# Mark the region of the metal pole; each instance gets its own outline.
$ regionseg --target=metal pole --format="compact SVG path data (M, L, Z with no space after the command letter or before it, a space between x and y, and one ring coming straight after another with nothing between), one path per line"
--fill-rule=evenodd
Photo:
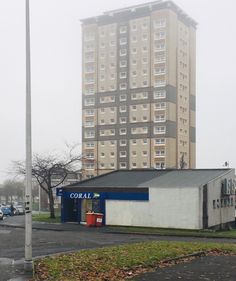
M25 199L25 256L24 267L25 271L29 272L33 272L32 249L32 154L31 131L31 73L30 50L30 19L29 0L26 0L25 5L26 11L25 9L26 15L26 176Z

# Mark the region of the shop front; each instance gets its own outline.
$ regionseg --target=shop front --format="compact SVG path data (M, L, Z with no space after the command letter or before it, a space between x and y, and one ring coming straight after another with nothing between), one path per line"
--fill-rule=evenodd
M92 213L98 214L102 215L102 225L106 225L106 200L117 200L121 201L125 200L136 201L147 201L149 196L148 195L148 188L132 188L132 191L130 188L126 189L122 188L123 189L105 188L101 188L97 189L91 188L91 192L84 191L84 189L70 190L66 188L57 188L57 196L61 196L61 220L63 223L68 222L76 222L80 224L87 224L87 214Z

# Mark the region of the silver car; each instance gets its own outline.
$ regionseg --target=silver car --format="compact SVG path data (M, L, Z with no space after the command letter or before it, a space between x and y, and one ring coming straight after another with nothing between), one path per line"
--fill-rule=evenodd
M21 215L25 214L25 210L23 206L24 205L16 205L14 206L15 210L15 214L17 215Z
M1 209L0 210L0 220L3 220L4 215Z

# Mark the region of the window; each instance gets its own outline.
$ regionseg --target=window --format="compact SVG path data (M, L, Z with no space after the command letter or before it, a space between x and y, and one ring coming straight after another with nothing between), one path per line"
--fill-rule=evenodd
M143 99L147 99L148 97L148 92L143 92L142 97L143 95Z
M120 123L122 124L127 123L127 117L120 117Z
M125 140L120 140L120 146L126 146L127 145L127 141Z
M132 156L135 157L137 156L137 152L136 151L132 151Z
M85 93L86 95L90 95L95 93L95 91L93 87L89 87L85 89Z
M154 28L159 28L167 26L166 25L166 19L162 18L164 19L159 19L154 21Z
M115 135L115 130L113 129L110 130L110 135Z
M104 136L105 135L105 131L104 130L100 130L100 136Z
M86 169L94 169L94 163L86 163L85 166Z
M110 124L114 124L115 122L115 120L114 119L110 119Z
M143 116L142 119L144 122L148 120L148 117L147 116Z
M143 168L147 168L147 162L143 162Z
M100 65L100 70L105 70L105 65L103 64Z
M127 77L127 73L125 72L120 72L120 79L125 79Z
M92 120L88 120L87 122L86 120L84 126L87 127L94 127L94 121Z
M125 56L127 53L127 49L120 49L120 56Z
M159 102L161 103L156 103L155 105L155 109L165 109L166 107L166 103L164 102Z
M105 164L104 163L100 163L100 168L102 168L102 170L105 166Z
M132 142L133 145L136 145L137 144L137 140L135 139L133 139Z
M110 64L110 68L115 68L115 63L113 62L111 63Z
M124 45L127 44L127 38L125 37L121 38L120 39L120 45Z
M154 68L154 75L160 75L165 74L165 67L158 67Z
M136 116L133 116L132 119L132 123L138 122L137 121L137 120Z
M137 64L137 60L135 59L133 59L132 62L133 65L136 65Z
M143 52L147 52L148 51L148 47L147 46L143 46L142 49Z
M120 135L126 135L127 131L126 128L121 128L119 131Z
M137 26L136 23L133 23L132 26L132 30L135 31L137 30Z
M216 200L213 200L213 209L216 209Z
M137 76L137 71L132 71L132 76L135 77Z
M113 40L111 41L110 42L110 46L115 46L115 41Z
M120 96L120 101L126 101L127 99L127 95L125 94L121 95Z
M120 90L126 90L127 88L127 83L120 83Z
M120 29L120 33L122 34L127 32L127 26L121 26Z
M86 98L85 101L85 106L88 106L95 105L95 99L93 98Z
M148 127L143 127L142 129L142 133L146 133L144 134L148 133Z
M131 134L136 134L137 132L137 128L131 128Z
M145 76L149 75L148 74L148 73L147 69L143 69L142 71L142 75Z
M133 48L132 49L132 54L136 54L137 52L137 48L135 47Z
M133 111L136 111L137 110L137 106L136 105L132 105L131 107Z
M148 142L149 141L145 138L144 140L143 138L143 144L147 144Z
M113 80L115 79L115 74L113 73L110 74L110 79Z
M165 150L156 150L155 153L156 156L160 156L161 157L165 156Z
M120 151L120 158L123 158L127 156L127 155L126 151Z
M165 163L163 162L156 162L155 164L155 168L158 169L165 169Z
M105 48L105 42L101 42L100 44L100 48Z
M148 107L148 104L143 104L142 107L145 111Z
M165 143L165 138L158 138L156 139L155 140L155 144L158 145L164 145Z
M166 98L166 91L164 90L157 90L159 91L154 91L154 99L161 99Z
M114 163L110 163L110 167L113 168L115 167L115 164Z
M166 127L164 126L157 126L155 127L154 128L154 134L162 134L166 133Z
M94 148L95 146L94 142L87 142L86 145L87 148Z
M155 115L154 123L155 122L165 122L165 114L157 114L159 115Z
M93 109L89 109L85 111L85 115L88 116L94 116L94 110Z
M85 134L85 138L94 138L95 136L95 131L91 130L90 131L86 131Z
M110 107L110 112L113 112L111 113L115 112L115 108L114 107Z
M110 157L114 158L115 154L114 152L110 152Z
M133 100L136 100L137 98L137 94L135 93L134 92L131 96L132 101Z
M127 67L127 61L125 60L121 60L120 63L120 67Z
M110 143L111 146L114 146L115 145L115 141L113 140L111 140Z
M165 39L166 35L167 34L163 31L162 31L155 33L154 38L154 39L158 40L163 39Z
M147 156L147 151L142 151L142 155L145 156Z
M142 36L142 40L147 40L148 38L147 32L146 34L145 32Z
M160 51L165 50L165 43L156 43L154 46L156 51Z
M105 97L100 97L100 103L105 103Z
M104 141L101 141L100 144L102 146L106 145L105 144Z
M126 105L122 105L121 107L120 105L120 112L126 112L127 108L126 109Z
M148 81L144 80L146 81L142 81L144 82L142 83L145 88L148 84Z
M155 62L159 63L167 61L166 60L165 54L160 54L156 53L155 56Z
M115 56L115 52L113 51L110 52L110 57L114 57Z
M126 162L120 162L120 169L125 169L127 167Z
M144 64L147 64L148 62L148 58L146 57L145 56L142 60L143 65Z
M135 36L132 37L132 42L137 42L137 37Z
M137 166L137 165L134 161L132 164L132 168L136 168Z
M105 157L105 153L103 152L102 151L100 155L103 159Z

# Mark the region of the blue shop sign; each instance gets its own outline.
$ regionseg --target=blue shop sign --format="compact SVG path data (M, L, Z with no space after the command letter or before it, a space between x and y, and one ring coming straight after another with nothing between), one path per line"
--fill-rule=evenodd
M57 196L62 196L63 198L74 199L97 199L116 200L129 200L148 201L149 199L149 193L147 192L102 192L98 193L94 192L75 192L63 191L63 189L58 187L57 192Z

